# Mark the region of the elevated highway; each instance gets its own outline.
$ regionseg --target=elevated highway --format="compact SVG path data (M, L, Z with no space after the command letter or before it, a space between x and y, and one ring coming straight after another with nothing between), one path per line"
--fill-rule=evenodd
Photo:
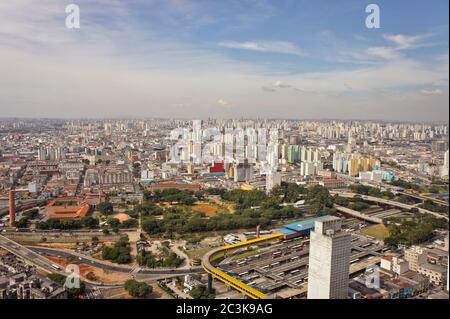
M358 197L364 200L378 203L392 206L410 210L414 208L418 209L420 213L433 215L437 218L442 218L448 221L449 219L448 217L419 207L416 205L411 205L381 198L371 196L345 192L334 191L330 191L331 194L336 195L347 198L351 198Z
M42 270L48 273L57 273L64 274L64 272L54 266L51 261L35 252L26 247L19 244L1 235L0 236L0 247L33 265Z
M367 221L372 223L381 224L383 223L383 220L381 218L368 216L360 212L353 210L349 208L337 205L334 205L334 206L338 211L348 215L350 215L356 218Z
M426 200L430 200L434 202L435 203L445 206L449 207L449 202L438 198L433 197L428 195L415 193L407 191L405 192L398 192L398 194L405 195L414 198L424 201Z

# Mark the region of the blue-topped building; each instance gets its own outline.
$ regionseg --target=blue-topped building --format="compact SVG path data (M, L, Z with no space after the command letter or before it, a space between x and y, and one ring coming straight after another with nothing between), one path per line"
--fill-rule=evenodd
M275 233L283 235L284 239L288 239L297 237L302 236L309 235L310 231L315 228L314 227L315 221L323 220L324 219L328 217L329 216L322 216L320 217L312 218L284 225L283 228L281 228L273 230L273 233Z

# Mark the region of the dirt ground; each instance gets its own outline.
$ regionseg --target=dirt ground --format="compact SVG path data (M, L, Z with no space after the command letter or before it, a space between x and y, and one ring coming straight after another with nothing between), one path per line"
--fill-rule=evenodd
M73 243L37 243L36 246L51 248L60 249L75 249L76 247L77 246Z
M87 279L100 282L107 283L120 283L132 278L132 274L126 273L113 272L88 265L75 262L80 268L80 276ZM70 263L63 259L55 257L47 256L45 257L50 260L54 263L60 265L63 269Z
M205 203L198 203L200 204L196 204L192 209L192 211L197 212L203 213L208 216L210 217L215 215L217 213L218 209L215 207Z

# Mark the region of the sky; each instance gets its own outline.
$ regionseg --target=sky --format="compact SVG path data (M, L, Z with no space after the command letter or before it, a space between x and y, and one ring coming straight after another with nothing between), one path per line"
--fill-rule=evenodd
M326 0L14 0L0 0L0 117L59 118L136 118L162 117L183 118L234 118L345 119L412 121L449 121L449 29L447 0L371 0L380 7L380 28L366 28L366 7L372 1L356 0L334 1ZM80 7L80 29L66 29L66 6L72 2Z

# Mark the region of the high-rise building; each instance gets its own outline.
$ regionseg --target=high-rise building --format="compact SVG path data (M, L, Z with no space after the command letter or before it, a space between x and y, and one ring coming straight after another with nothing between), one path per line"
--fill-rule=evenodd
M298 145L289 145L288 148L288 154L287 158L289 164L290 162L291 164L296 163L300 161L300 146Z
M46 160L46 151L44 147L40 146L38 150L38 154L37 158L39 161L43 161Z
M282 185L281 184L281 174L277 172L269 172L266 176L266 192L268 192L269 193L274 187Z
M310 234L309 268L308 275L308 299L346 299L348 294L349 274L351 246L351 235L347 233L341 232L342 219L330 215L329 217L315 222L314 230Z
M246 160L242 163L236 164L234 167L234 171L233 175L234 179L234 182L246 182L252 179L253 179L253 165L252 165Z
M432 150L436 152L443 152L448 149L448 141L444 140L436 140L432 142Z

